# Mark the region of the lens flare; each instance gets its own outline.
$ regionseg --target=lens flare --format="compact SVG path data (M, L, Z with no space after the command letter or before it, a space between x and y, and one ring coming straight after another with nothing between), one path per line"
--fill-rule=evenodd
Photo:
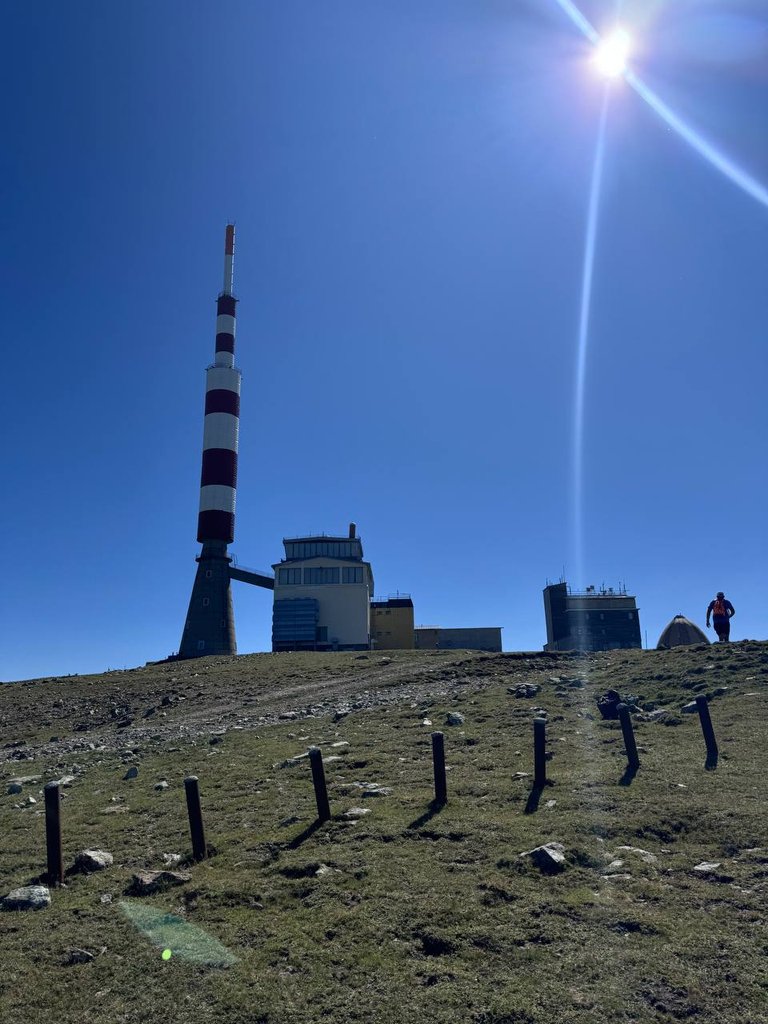
M607 116L610 91L605 87L593 163L587 217L582 277L574 403L573 440L573 554L575 575L580 581L583 577L584 561L583 511L583 441L586 374L593 278L595 258L600 197L601 193L605 150Z
M631 39L627 32L622 29L618 29L609 35L602 38L597 45L593 60L594 65L599 74L609 78L616 78L626 73L631 46Z

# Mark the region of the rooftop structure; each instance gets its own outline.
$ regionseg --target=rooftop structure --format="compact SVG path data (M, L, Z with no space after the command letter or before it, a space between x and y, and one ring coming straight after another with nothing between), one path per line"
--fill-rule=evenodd
M370 648L370 602L374 584L370 563L364 561L362 543L356 532L355 524L350 524L348 536L317 535L284 539L285 558L272 566L275 572L272 641L273 651L306 650L365 650Z
M572 591L565 581L547 586L543 591L546 621L547 641L544 650L606 650L642 647L639 616L635 597L627 593L625 586L613 588L591 586L582 591Z

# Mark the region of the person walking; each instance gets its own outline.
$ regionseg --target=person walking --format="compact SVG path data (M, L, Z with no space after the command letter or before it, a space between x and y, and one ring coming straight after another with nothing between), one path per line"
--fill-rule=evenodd
M708 629L710 626L710 616L712 617L714 628L718 636L719 642L728 642L730 637L730 620L736 612L731 602L726 599L723 592L718 592L715 599L709 603L706 615L706 624Z

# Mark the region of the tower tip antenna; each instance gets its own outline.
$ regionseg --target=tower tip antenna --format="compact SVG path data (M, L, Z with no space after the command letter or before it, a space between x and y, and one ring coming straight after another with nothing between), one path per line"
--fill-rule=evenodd
M228 295L232 295L233 281L234 247L235 241L235 227L234 223L228 223L226 227L225 238L225 257L224 270L223 293Z

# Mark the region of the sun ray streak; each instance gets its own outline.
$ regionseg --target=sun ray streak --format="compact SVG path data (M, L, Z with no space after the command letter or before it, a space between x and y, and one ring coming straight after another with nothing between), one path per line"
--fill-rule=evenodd
M580 586L583 582L584 542L583 531L583 448L586 372L597 233L605 151L606 131L610 87L606 84L601 110L593 163L588 206L582 277L579 322L573 429L573 542L574 570Z
M625 76L627 82L672 129L713 166L750 196L768 208L768 189L746 172L741 169L729 158L708 141L676 114L640 79L631 70Z

